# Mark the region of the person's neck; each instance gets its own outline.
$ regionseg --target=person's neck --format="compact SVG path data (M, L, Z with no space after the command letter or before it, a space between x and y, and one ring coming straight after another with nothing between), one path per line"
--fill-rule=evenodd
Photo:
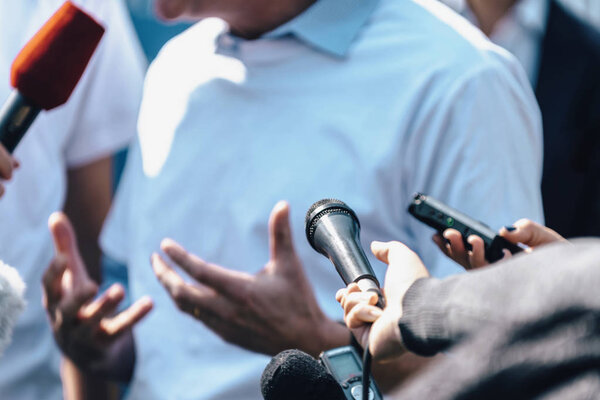
M492 34L498 21L504 17L510 9L519 0L467 0L469 5L477 20L480 29L488 36Z
M272 30L299 15L317 0L257 0L251 1L245 0L241 0L242 5L237 6L229 13L223 15L222 17L230 26L231 32L240 37L247 39L255 39L259 37L263 34Z

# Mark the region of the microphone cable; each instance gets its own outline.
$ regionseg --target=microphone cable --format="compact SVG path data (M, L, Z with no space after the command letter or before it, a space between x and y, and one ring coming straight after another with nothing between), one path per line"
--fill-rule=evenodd
M369 342L368 337L367 339L363 353L363 360L362 383L362 400L369 400L370 374L372 360L372 357L369 348Z

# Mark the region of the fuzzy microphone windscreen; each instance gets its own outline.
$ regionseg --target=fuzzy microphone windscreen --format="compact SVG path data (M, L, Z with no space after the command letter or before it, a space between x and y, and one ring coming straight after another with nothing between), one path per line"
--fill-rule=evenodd
M68 0L41 28L31 40L27 43L14 60L11 70L11 85L34 104L46 110L60 106L66 102L77 85L104 33L104 28L89 15Z
M5 264L0 261L0 355L10 342L13 328L16 323L18 317L24 309L26 304L24 299L25 285L22 279L16 269Z
M260 383L264 400L346 400L344 392L333 376L313 357L299 350L293 350L286 350L274 356L263 372Z

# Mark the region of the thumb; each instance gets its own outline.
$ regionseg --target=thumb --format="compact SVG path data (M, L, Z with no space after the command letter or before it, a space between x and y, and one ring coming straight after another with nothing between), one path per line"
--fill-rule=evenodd
M292 241L292 236L289 218L289 205L286 201L281 201L276 204L271 213L269 221L269 232L270 252L271 260L276 261L288 261L290 258L295 257L295 253Z
M404 244L397 241L384 242L374 241L371 244L371 250L377 259L389 265L392 264L403 266L414 264L421 264L421 261L417 254Z
M565 239L557 233L546 227L527 219L522 219L514 223L513 227L505 227L500 230L500 235L514 243L519 243L519 242L531 247L535 247L557 241L564 241Z
M378 260L383 262L384 263L389 264L389 249L390 251L389 243L386 243L377 241L373 241L371 244L371 250L372 252Z
M61 212L54 212L49 218L48 225L54 243L55 251L57 256L66 258L67 262L67 267L71 272L75 279L87 278L87 273L78 249L76 236L73 228L69 220L65 214Z

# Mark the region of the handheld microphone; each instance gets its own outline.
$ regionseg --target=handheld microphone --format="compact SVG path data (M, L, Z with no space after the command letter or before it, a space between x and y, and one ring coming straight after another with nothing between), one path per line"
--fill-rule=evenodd
M15 89L0 111L0 142L11 154L20 141L42 109L50 110L66 103L84 72L104 33L104 28L90 16L68 0L42 27L30 41L22 49L12 64L11 73L11 84Z
M313 357L299 350L285 350L274 357L266 367L261 377L261 392L265 400L345 400L346 396L341 387L332 375Z
M313 204L307 212L305 222L305 230L308 241L315 250L330 259L339 274L346 285L355 281L362 291L372 291L378 294L379 300L378 305L383 309L384 301L378 281L360 243L360 223L354 211L342 201L334 199L323 199Z

